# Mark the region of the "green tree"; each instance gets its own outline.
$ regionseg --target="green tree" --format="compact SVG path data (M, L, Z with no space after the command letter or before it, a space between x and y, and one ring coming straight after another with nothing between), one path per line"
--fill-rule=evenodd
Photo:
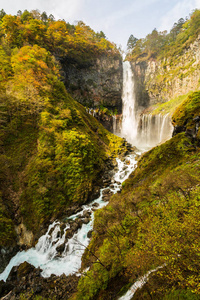
M128 40L127 45L127 49L130 50L131 50L135 47L138 40L136 37L131 34Z
M59 73L57 65L53 57L45 49L35 45L33 47L29 46L22 47L17 53L13 55L11 61L14 74L13 78L8 82L7 87L7 94L11 97L13 104L21 110L25 114L36 114L42 110L45 105L48 105L50 90L51 92L51 83L54 79L59 77Z
M45 24L47 22L48 18L48 17L45 11L41 14L41 19Z
M23 22L30 20L32 17L33 19L33 15L27 10L24 10L24 11L21 16L22 23Z
M4 10L2 8L0 11L0 20L2 20L2 19L6 14Z
M180 18L176 24L175 22L171 30L170 31L170 35L169 33L170 38L174 41L175 40L177 36L180 32L182 28L184 23L185 23L185 20L182 18Z

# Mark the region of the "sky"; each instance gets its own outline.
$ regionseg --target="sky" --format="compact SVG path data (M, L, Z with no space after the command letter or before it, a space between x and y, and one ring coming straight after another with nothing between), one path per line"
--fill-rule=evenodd
M138 38L143 38L155 28L159 31L170 30L175 22L182 18L188 17L193 10L197 8L200 9L200 0L0 0L0 9L3 9L8 14L16 15L18 10L24 11L26 8L29 12L33 9L37 9L42 13L44 10L48 15L53 14L56 20L63 19L71 24L76 24L76 22L80 20L97 32L103 31L108 39L116 44L124 50L125 50L128 39L131 34Z

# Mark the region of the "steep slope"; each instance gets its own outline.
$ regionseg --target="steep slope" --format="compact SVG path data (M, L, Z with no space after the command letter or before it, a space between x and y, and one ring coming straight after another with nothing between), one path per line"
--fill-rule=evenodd
M138 101L144 102L142 99L146 98L146 106L158 104L157 106L175 98L177 103L182 101L181 96L193 91L198 90L200 86L199 80L200 76L200 54L199 50L200 40L200 10L195 10L187 20L180 19L173 27L168 34L167 31L159 32L155 29L143 39L138 40L127 56L127 59L131 62L137 84L137 89ZM163 105L162 109L163 114L165 109Z
M50 220L63 215L68 207L77 206L91 199L94 191L101 180L101 176L109 159L126 148L124 141L106 131L91 115L87 114L85 108L74 100L68 93L62 81L60 64L48 50L59 53L60 57L65 55L65 51L71 50L71 55L76 55L74 48L77 44L76 35L66 33L66 27L72 28L65 22L50 21L46 23L31 16L27 18L5 15L1 21L0 27L1 31L0 59L2 67L0 71L0 87L1 91L0 102L0 134L1 138L0 171L1 188L0 209L0 243L3 261L5 260L4 253L9 254L17 243L27 248L34 243L34 239L38 238L44 226L48 224ZM106 53L111 44L103 38L93 43L83 40L84 32L80 41L80 50L83 44L89 48L91 58L94 49L99 53ZM75 41L67 47L65 43L69 36L74 37ZM100 48L101 42L104 42L104 48ZM54 28L58 26L55 37ZM32 34L37 31L37 35Z
M30 12L25 11L21 14L18 13L17 16L7 15L1 17L0 22L1 43L6 48L14 49L16 47L20 48L25 45L37 45L50 51L55 58L60 62L62 69L63 80L68 91L76 100L85 105L91 107L103 105L113 109L117 107L120 112L121 108L122 74L122 58L120 53L115 44L107 40L103 32L95 32L88 26L81 21L74 25L69 24L63 20L55 20L52 15L44 17L44 15L39 13L36 9Z
M184 124L185 132L176 134L172 139L144 154L139 161L136 169L125 183L121 194L113 196L109 205L96 213L93 237L88 250L85 254L83 262L83 268L90 266L90 270L80 279L78 293L75 299L107 299L108 295L112 299L116 299L139 277L159 266L166 266L151 275L155 278L133 297L133 299L164 299L171 299L181 291L183 299L192 299L194 293L198 297L200 293L199 286L199 220L199 178L200 168L199 133L200 93L196 92L191 95L177 110L173 117L175 127ZM190 130L196 133L191 135Z

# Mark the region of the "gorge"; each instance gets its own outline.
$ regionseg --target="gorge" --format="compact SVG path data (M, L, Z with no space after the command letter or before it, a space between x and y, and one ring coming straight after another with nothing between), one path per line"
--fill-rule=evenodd
M2 67L0 71L0 152L0 298L5 299L68 299L73 300L138 299L199 299L199 247L200 213L199 208L200 140L199 25L200 13L197 9L176 35L154 31L142 40L138 40L123 62L119 49L103 36L96 33L82 22L72 25L63 21L37 19L31 12L27 20L23 15L13 16L3 15L0 25L1 32L0 59ZM111 123L110 133L98 122ZM126 294L133 285L133 292ZM13 33L11 28L18 28Z

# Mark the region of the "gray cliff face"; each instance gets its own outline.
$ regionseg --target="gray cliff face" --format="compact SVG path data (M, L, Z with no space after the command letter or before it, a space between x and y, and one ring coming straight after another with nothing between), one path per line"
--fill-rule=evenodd
M157 60L153 59L146 61L142 62L138 62L132 63L132 67L134 71L137 88L138 89L137 94L139 95L141 103L147 103L146 99L149 97L149 105L155 104L159 102L165 102L177 96L187 94L188 92L196 90L200 88L199 77L200 79L200 35L193 44L192 43L182 54L175 56L177 57L166 58L162 60Z
M146 70L147 66L146 62L143 62L139 64L133 63L131 65L134 76L135 87L133 88L135 89L136 103L137 107L136 108L137 111L140 111L149 106L149 104L150 100L148 92L146 89L145 82Z
M70 94L78 101L82 104L91 107L96 107L102 105L110 109L117 108L120 113L122 106L122 101L121 97L122 93L122 71L122 59L118 56L106 56L104 55L84 65L77 64L76 62L66 60L62 61L62 65L65 77L65 84Z

